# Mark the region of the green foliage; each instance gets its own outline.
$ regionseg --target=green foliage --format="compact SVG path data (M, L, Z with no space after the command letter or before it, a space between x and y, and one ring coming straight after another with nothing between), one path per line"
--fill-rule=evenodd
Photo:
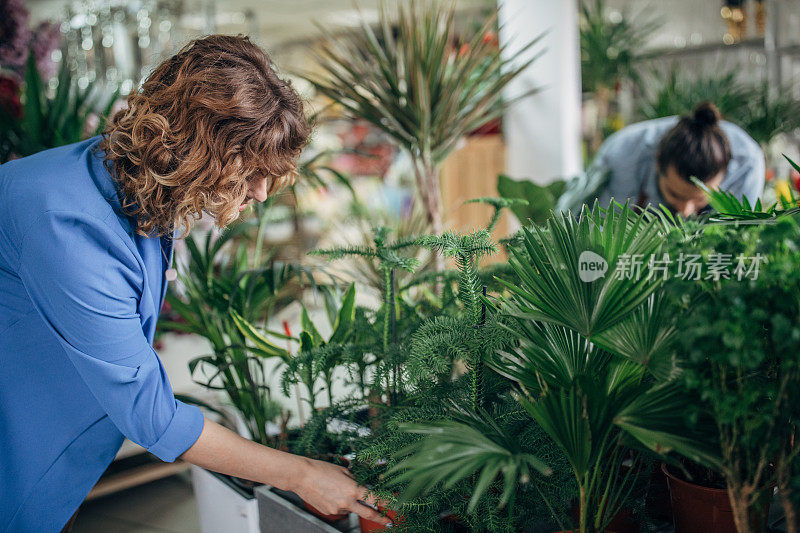
M570 213L555 214L544 227L524 228L524 241L522 250L513 250L510 262L521 278L521 286L507 284L507 288L521 301L525 301L524 312L526 318L551 322L570 328L591 339L594 334L614 326L641 304L655 291L659 284L658 278L622 279L612 274L623 257L638 254L647 257L656 252L662 241L661 227L653 222L655 217L646 212L637 214L628 208L601 210L596 203L592 213L585 212L577 221ZM579 275L580 253L591 252L597 254L608 263L608 274L596 282L585 283ZM522 309L515 309L514 314L522 313Z
M365 437L369 432L365 426L368 414L362 398L340 399L334 405L316 409L305 423L296 439L291 444L291 451L310 457L328 459L345 456L351 453L354 448L354 442ZM333 431L329 429L332 425L336 426Z
M323 28L324 43L317 55L318 73L307 74L306 78L320 92L354 116L366 121L386 134L410 157L419 196L432 231L439 234L443 227L443 212L439 179L439 167L461 138L485 123L499 117L511 102L502 100L503 88L539 56L523 59L540 38L512 52L484 36L496 26L496 13L487 20L481 31L467 37L463 54L452 46L458 39L454 22L456 4L437 0L396 2L396 11L390 14L382 3L376 28L362 17L358 30L334 34ZM441 257L434 256L434 266L437 271L445 270Z
M467 510L473 512L480 499L502 473L504 480L504 489L500 504L506 504L510 499L519 479L524 482L530 479L533 469L544 475L550 475L553 471L539 459L522 448L521 443L507 433L485 412L472 412L461 409L456 404L451 415L452 419L429 425L415 424L401 424L399 429L430 437L421 441L421 445L415 444L397 454L400 458L413 454L412 461L395 465L389 474L399 474L394 481L398 483L408 482L407 493L418 494L428 487L444 481L442 488L448 490L467 477L478 475L474 491Z
M777 135L783 133L790 133L800 128L800 100L796 98L791 87L772 87L768 84L764 83L753 87L747 101L747 106L742 117L731 116L731 120L739 124L759 145L766 146Z
M298 180L292 186L293 189L297 183L301 183L317 187L321 187L325 188L329 186L330 180L345 187L353 196L355 193L349 179L346 175L330 165L326 163L336 152L329 150L324 150L315 154L308 158L301 160L297 168Z
M332 260L353 257L366 261L381 274L383 282L381 288L382 304L376 312L369 312L362 309L354 329L354 341L347 351L347 362L358 377L359 386L366 397L366 376L368 366L374 371L371 386L373 393L385 392L390 403L401 390L400 352L403 340L398 339L398 318L403 322L400 330L406 333L414 330L408 328L419 323L417 311L397 293L395 276L397 271L414 272L420 260L405 253L410 249L418 246L419 237L406 237L393 242L389 241L391 230L383 225L373 228L372 246L354 246L323 250L314 250L312 254L325 256Z
M486 226L486 230L490 233L493 231L500 218L503 209L508 208L514 209L516 207L524 206L528 205L528 201L522 198L506 197L483 197L466 201L464 204L479 203L491 206L493 208L493 212Z
M778 484L797 513L797 492L798 450L796 445L800 418L800 359L797 348L800 337L800 273L797 268L800 256L800 221L796 212L761 224L713 224L706 227L702 236L681 248L682 253L699 255L708 263L715 255L731 262L730 275L692 280L674 279L670 288L678 310L679 345L683 360L683 382L692 399L693 415L698 418L710 412L714 421L715 438L721 450L722 460L718 469L725 477L734 505L747 510L751 524L759 520L755 509L771 496L773 485ZM756 271L737 270L741 260L749 268L754 260L759 263Z
M12 116L0 105L0 136L3 140L0 144L0 163L6 162L11 154L21 157L28 156L43 150L76 142L82 140L89 116L97 107L103 107L94 135L98 134L104 129L105 121L118 94L114 92L103 106L99 88L90 84L84 89L79 88L70 71L68 58L64 57L58 74L55 95L49 96L46 81L42 79L35 64L35 54L31 53L25 70L25 80L23 99L23 115L21 119Z
M594 92L601 88L612 89L620 82L626 80L638 81L638 74L635 64L652 32L658 28L659 24L652 20L645 20L640 16L635 17L626 12L620 15L619 20L613 21L609 18L604 0L581 0L580 41L582 86L584 92Z
M760 145L765 146L778 134L792 132L800 128L800 100L794 97L790 88L775 88L765 84L754 84L742 82L738 70L697 75L690 74L676 65L666 74L655 71L650 75L649 88L638 111L645 120L669 116L690 114L698 104L707 101L715 103L724 118L740 126Z
M459 313L437 317L422 326L415 336L406 369L418 397L452 398L458 408L439 407L414 417L411 425L396 421L400 428L424 438L407 440L390 472L397 474L392 483L405 486L401 500L415 506L455 491L468 491L467 517L473 517L489 500L507 508L505 527L524 531L514 495L535 492L534 500L562 528L571 521L565 514L564 492L554 491L548 475L558 478L563 486L577 487L580 531L601 531L622 506L641 495L639 479L651 454L662 455L677 450L700 461L713 462L716 456L699 433L687 430L684 395L675 380L675 324L659 290L663 281L658 277L634 279L614 275L616 265L626 256L656 254L666 238L684 239L683 226L666 223L667 218L648 212L636 214L625 205L606 210L585 210L577 220L570 214L552 216L547 225L524 231L511 263L519 282L505 284L508 294L495 306L475 292L473 261L459 260ZM427 243L456 257L487 252L483 235L431 237ZM604 278L581 281L578 263L582 251L591 251L608 260L609 269ZM546 436L553 446L530 448L513 436L520 426ZM453 382L451 361L463 361L467 371ZM539 454L556 448L561 456L545 459ZM574 483L562 481L567 464ZM483 384L476 396L476 375ZM477 315L473 302L481 303ZM497 373L483 371L487 365Z
M393 270L405 270L412 273L420 261L415 258L401 255L400 251L416 246L419 236L408 237L392 242L387 241L392 230L384 226L378 226L373 229L373 246L353 246L330 249L320 249L309 252L313 255L322 255L331 260L340 259L349 256L357 256L371 261L375 261L380 271L384 273Z
M263 444L275 444L274 438L267 433L266 424L276 418L280 412L268 386L267 360L272 358L287 359L287 352L275 346L263 336L257 337L254 346L247 347L247 333L255 330L249 323L266 320L275 309L289 303L293 295L295 283L302 281L309 273L301 267L277 263L251 267L247 260L247 235L256 225L246 222L232 226L215 239L210 234L202 241L191 235L185 240L189 253L188 263L178 265L183 294L168 293L167 300L182 321L160 321L159 326L164 329L198 334L208 339L214 349L212 354L196 358L190 362L189 368L194 380L207 388L223 391L235 409L240 412L254 440ZM232 253L226 253L232 245L236 245Z
M753 206L744 195L739 199L729 192L717 189L712 190L699 180L692 178L693 183L704 191L709 204L716 212L708 218L710 222L735 224L739 225L773 223L780 217L787 215L793 215L800 212L800 200L794 192L790 190L791 198L782 198L773 205L764 208L759 197ZM799 168L792 160L784 156L794 168Z
M333 406L333 374L337 367L342 365L345 347L349 342L353 334L353 326L355 315L355 285L351 284L341 299L328 307L329 319L331 323L331 334L327 339L323 338L303 305L301 317L300 349L296 356L289 359L282 380L283 393L290 397L289 386L302 382L306 390L312 415L316 409L316 398L320 390L315 387L319 381L323 381L327 393L329 406Z
M545 227L526 230L522 248L513 255L512 264L520 277L520 286L508 285L511 297L502 303L507 314L515 319L508 327L521 339L518 350L501 353L491 366L515 384L520 404L566 454L579 488L579 531L603 530L634 490L635 471L645 452L663 454L675 449L698 460L713 461L714 457L701 439L687 431L684 416L685 400L674 380L674 317L667 312L658 290L663 280L657 276L618 276L615 272L620 259L640 254L645 257L658 253L668 231L659 218L647 212L636 214L624 205L602 210L597 207L575 219L570 215L554 215ZM608 262L608 273L599 279L583 281L579 273L579 253L593 251ZM621 467L625 457L632 457L635 465L627 471Z
M525 201L509 205L509 207L522 225L527 225L531 222L536 225L544 223L554 208L560 196L564 193L566 186L566 181L556 181L543 186L528 180L516 180L504 175L499 175L497 186L498 194L505 199L519 199Z
M486 369L486 358L496 350L509 346L512 340L492 308L487 308L478 263L482 257L496 250L486 229L462 236L451 232L419 239L421 244L456 260L457 274L450 278L458 282L454 291L446 282L441 307L417 328L404 348L402 361L404 392L399 403L386 410L372 437L358 449L355 472L359 480L370 483L378 495L389 497L405 520L397 526L402 531L451 531L456 523L470 529L496 532L526 530L550 514L538 490L548 472L555 481L548 488L563 507L573 493L565 465L558 454L548 454L554 466L546 466L532 454L538 448L554 449L540 429L531 422L510 396L509 383ZM496 209L504 207L507 202L492 202ZM400 499L391 495L400 491ZM449 462L457 456L458 463Z
M649 88L639 110L644 119L652 119L669 116L690 114L701 103L707 101L713 102L725 119L734 120L744 115L748 100L752 95L752 91L740 82L737 71L718 72L697 75L688 73L675 64L665 76L662 72L653 71L649 77Z
M455 30L453 22L455 6L444 2L398 2L396 13L388 13L382 3L377 32L367 21L362 19L358 30L343 35L322 29L325 39L324 47L317 57L321 74L310 74L306 77L318 90L353 114L386 133L411 154L427 154L435 165L444 160L460 138L489 120L501 115L504 107L501 100L502 88L536 58L518 61L536 41L511 54L484 39L483 35L494 27L495 17L490 17L483 29L468 40L469 53L457 56L450 52Z

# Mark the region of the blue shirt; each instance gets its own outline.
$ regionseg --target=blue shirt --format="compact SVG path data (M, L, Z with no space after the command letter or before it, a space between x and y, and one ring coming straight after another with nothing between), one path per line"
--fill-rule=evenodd
M204 419L198 408L176 401L164 370L151 344L167 284L163 274L171 254L171 238L146 238L135 233L135 222L122 213L114 182L96 150L100 137L53 149L0 166L0 532L59 532L115 456L125 436L165 461L173 461L194 443L202 431Z
M592 170L609 173L607 185L599 191L598 199L601 206L607 206L611 197L623 204L629 198L634 204L642 195L651 205L666 204L658 186L656 158L660 141L678 122L678 117L667 117L633 124L615 133L603 143L592 164ZM728 138L732 156L720 188L740 198L745 195L751 203L762 196L765 180L765 158L760 146L741 128L727 121L721 121L720 126Z

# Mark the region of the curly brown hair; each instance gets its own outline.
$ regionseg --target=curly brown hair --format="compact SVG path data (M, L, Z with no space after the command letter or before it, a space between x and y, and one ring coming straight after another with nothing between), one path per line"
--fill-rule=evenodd
M139 89L127 96L128 107L114 114L104 132L100 146L107 167L117 182L121 194L123 211L137 219L137 232L143 235L164 235L183 227L185 237L194 222L206 212L214 216L217 225L224 226L236 219L247 194L249 178L268 178L268 194L273 194L294 181L298 156L311 134L311 126L305 117L302 100L289 82L280 78L273 69L269 57L245 36L212 35L195 41L157 67Z

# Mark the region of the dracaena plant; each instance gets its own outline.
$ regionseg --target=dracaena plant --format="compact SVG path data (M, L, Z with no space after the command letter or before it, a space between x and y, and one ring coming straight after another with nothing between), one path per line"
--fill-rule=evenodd
M396 11L391 13L382 5L376 29L363 18L358 30L341 35L323 30L324 42L317 56L319 72L305 76L318 90L356 117L365 120L388 135L410 156L417 185L433 233L438 234L443 231L443 213L439 182L439 168L446 157L455 147L459 139L487 121L500 116L506 104L501 99L502 89L537 57L521 60L536 40L513 54L483 37L486 31L494 29L496 17L491 17L482 30L468 38L464 54L455 49L455 5L442 2L412 1L397 3ZM439 262L438 269L443 271L444 263Z
M488 357L488 365L512 384L516 401L529 414L528 424L541 428L560 449L571 469L577 489L579 531L602 531L631 495L646 454L664 454L676 449L698 461L713 462L717 458L705 440L689 431L684 420L684 394L675 381L674 345L675 331L671 313L660 292L662 278L644 275L637 279L614 275L617 265L628 256L657 254L671 226L656 214L636 213L624 205L603 211L596 206L592 211L586 210L576 219L570 214L554 215L545 226L524 229L521 245L513 249L510 262L520 281L506 285L507 295L499 300L497 312L507 332L519 342ZM503 503L528 482L533 470L546 474L548 465L537 454L540 450L509 446L509 438L490 425L484 414L477 410L478 420L463 419L441 423L409 425L407 429L430 436L412 445L407 458L395 468L404 479L423 479L410 487L411 491L426 491L470 477L479 479L471 500L475 503L490 486L493 475L503 472ZM603 277L582 280L579 268L585 252L601 257L608 269ZM541 492L543 499L553 498L546 489ZM553 517L563 527L564 515Z

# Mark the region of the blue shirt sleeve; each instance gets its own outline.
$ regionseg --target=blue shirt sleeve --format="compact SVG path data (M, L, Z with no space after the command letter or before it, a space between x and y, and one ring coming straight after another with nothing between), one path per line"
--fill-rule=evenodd
M103 221L86 214L67 211L47 211L28 230L21 243L18 273L35 308L55 335L86 384L120 432L164 461L173 461L195 443L202 430L204 419L199 409L176 400L163 367L143 331L138 310L144 282L143 268L126 241Z

